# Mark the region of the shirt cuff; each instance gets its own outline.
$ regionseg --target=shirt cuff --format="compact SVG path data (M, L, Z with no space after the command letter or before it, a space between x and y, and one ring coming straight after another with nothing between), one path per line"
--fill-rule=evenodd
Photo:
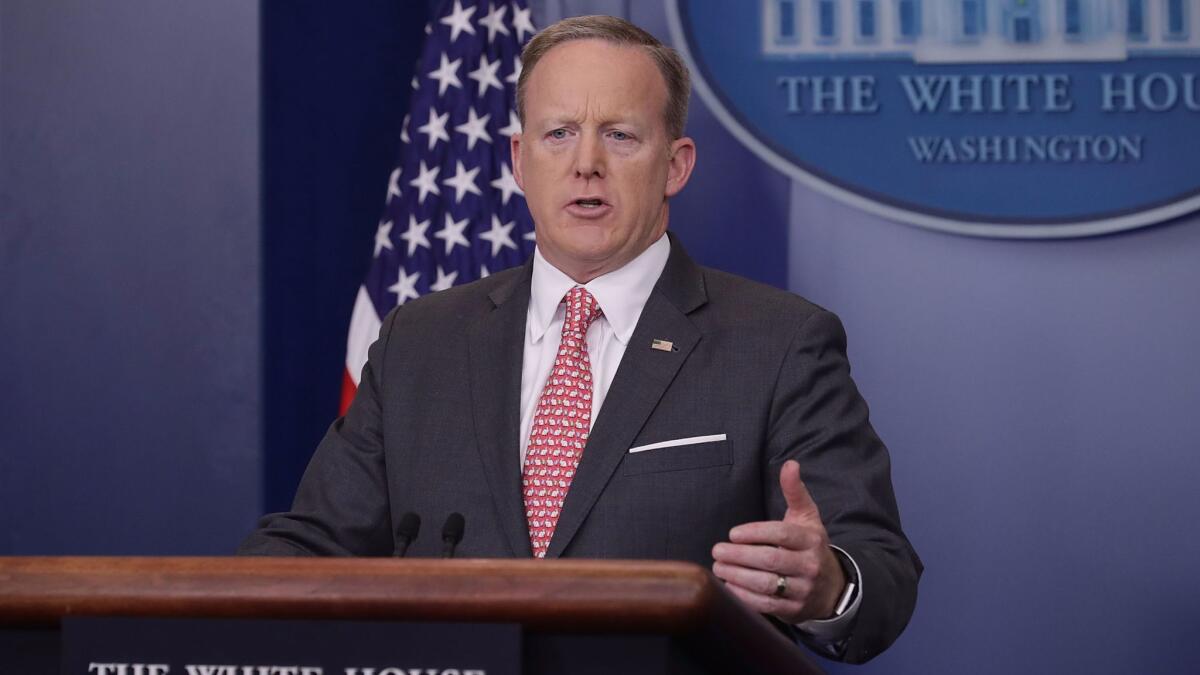
M809 638L824 644L833 652L839 651L841 642L849 637L864 594L863 580L860 569L852 557L844 550L832 544L830 546L838 556L848 576L847 582L856 584L850 603L843 613L833 618L808 620L796 625L797 629Z

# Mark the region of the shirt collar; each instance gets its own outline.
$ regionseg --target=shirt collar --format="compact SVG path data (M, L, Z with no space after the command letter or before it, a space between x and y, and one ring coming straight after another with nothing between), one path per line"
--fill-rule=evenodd
M614 271L593 279L584 286L596 299L616 337L622 344L627 344L652 290L664 269L670 253L668 236L663 235L629 263ZM539 342L546 333L565 294L578 283L543 258L540 249L535 249L527 330L534 343Z

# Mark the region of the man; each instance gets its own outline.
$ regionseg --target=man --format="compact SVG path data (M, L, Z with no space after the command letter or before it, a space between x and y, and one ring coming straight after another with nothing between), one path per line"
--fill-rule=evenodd
M290 513L267 516L241 550L253 554L387 555L394 549L393 523L409 510L435 520L457 510L466 516L468 533L459 550L463 556L661 558L708 564L730 591L753 609L796 627L799 637L833 658L864 662L888 646L908 622L921 565L899 527L886 450L869 424L866 407L849 376L844 333L836 317L794 295L692 264L676 238L667 235L670 198L685 187L696 160L695 142L683 135L689 84L679 56L630 23L608 17L580 17L549 26L526 46L517 96L523 131L511 137L514 171L536 224L537 250L530 264L400 306L385 319L348 414L334 424L313 457ZM410 547L409 555L436 555L441 543L429 535Z

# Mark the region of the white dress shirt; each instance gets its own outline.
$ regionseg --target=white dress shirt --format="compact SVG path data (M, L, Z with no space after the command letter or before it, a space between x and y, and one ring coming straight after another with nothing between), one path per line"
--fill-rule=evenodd
M665 234L634 259L619 269L596 278L583 285L596 299L603 314L592 323L586 335L593 385L591 420L594 424L629 341L651 292L666 265L670 252L669 238ZM561 303L568 291L579 284L547 261L537 248L534 254L530 302L528 307L521 384L521 430L520 453L523 466L538 402L557 355L565 316L565 306ZM863 591L857 565L847 552L835 546L834 550L848 561L854 570L859 585L853 601L843 614L833 619L808 621L798 624L798 628L824 644L825 649L836 654L848 633L859 607Z
M619 269L596 278L583 285L596 299L603 314L592 323L586 336L593 386L591 420L594 424L629 341L651 292L666 265L670 250L669 239L664 235L634 259ZM565 316L564 295L578 283L549 263L537 248L534 255L530 303L528 308L521 385L521 463L523 467L536 408L558 352Z

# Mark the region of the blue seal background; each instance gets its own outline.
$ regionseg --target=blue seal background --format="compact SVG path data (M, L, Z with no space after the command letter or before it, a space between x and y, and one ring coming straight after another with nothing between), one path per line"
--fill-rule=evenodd
M777 57L763 54L761 3L731 3L718 0L679 0L678 5L688 49L700 73L726 108L750 133L801 170L834 185L893 207L969 222L1022 223L1075 223L1116 217L1170 204L1200 194L1200 113L1189 111L1180 103L1167 112L1102 112L1100 73L1144 75L1157 72L1173 75L1200 71L1200 57L1134 57L1126 61L925 65L906 58L866 59L852 57L825 59ZM920 163L913 155L906 139L910 136L1060 135L1140 135L1144 137L1141 162ZM913 113L900 84L901 75L1060 73L1070 75L1071 112L1053 113L1040 110L1040 96L1032 96L1033 112ZM786 90L777 83L780 77L800 75L874 75L879 112L872 114L788 114Z

